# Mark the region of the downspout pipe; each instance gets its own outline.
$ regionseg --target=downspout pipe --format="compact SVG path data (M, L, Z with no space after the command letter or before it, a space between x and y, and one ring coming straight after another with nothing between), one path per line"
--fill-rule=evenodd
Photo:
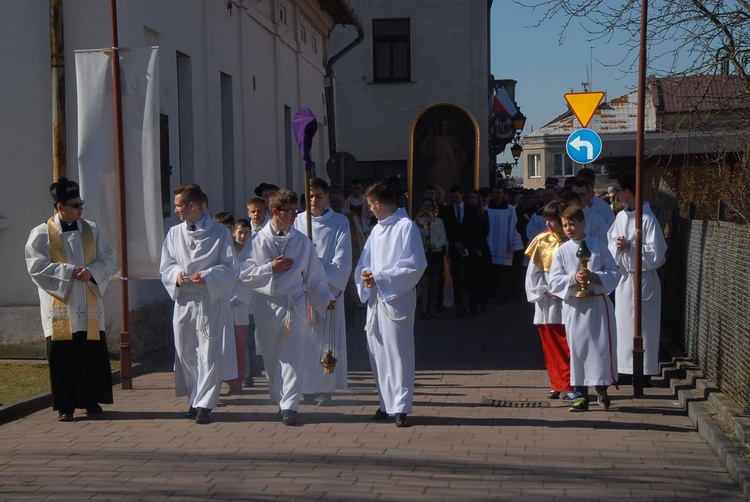
M57 181L60 177L67 176L66 125L65 100L65 73L63 15L63 0L50 0L50 31L52 112L52 133L53 181Z
M336 114L334 94L334 74L333 67L336 62L358 45L364 40L364 29L362 24L348 0L339 0L342 7L347 13L353 24L357 30L357 38L337 53L330 57L325 65L326 72L324 79L326 102L326 108L329 143L329 156L337 152L336 127Z

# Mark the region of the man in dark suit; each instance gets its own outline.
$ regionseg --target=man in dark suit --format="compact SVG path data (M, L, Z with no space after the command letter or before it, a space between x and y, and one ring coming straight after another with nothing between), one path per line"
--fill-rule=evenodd
M454 302L457 317L465 316L464 291L468 291L470 312L475 316L479 313L479 300L477 284L473 284L466 279L472 277L477 258L476 251L480 233L476 212L463 202L463 191L460 186L456 185L450 188L451 204L444 206L440 215L444 222L449 246L449 255L453 280Z

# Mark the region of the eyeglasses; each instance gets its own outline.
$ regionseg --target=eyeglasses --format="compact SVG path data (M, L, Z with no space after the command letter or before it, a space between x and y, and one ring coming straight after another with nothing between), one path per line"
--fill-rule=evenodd
M60 203L61 205L71 207L75 209L78 209L83 207L84 206L84 202L83 200L80 202L70 204L66 203Z
M298 209L289 209L281 208L277 210L279 211L295 215L299 213L301 211Z

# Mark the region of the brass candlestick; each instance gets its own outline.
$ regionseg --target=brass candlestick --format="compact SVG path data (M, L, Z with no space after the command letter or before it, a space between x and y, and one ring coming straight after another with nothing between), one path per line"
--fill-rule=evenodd
M590 259L591 253L584 238L584 240L582 240L576 253L576 257L579 259L581 266L581 270L585 270ZM582 282L579 290L574 293L574 296L578 298L584 298L596 296L592 291L588 289L588 282Z

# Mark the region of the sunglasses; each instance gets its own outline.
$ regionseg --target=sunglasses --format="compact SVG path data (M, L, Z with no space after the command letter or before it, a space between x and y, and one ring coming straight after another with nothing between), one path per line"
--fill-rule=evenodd
M66 203L61 203L61 205L71 207L75 209L83 208L85 201L81 200L83 201L75 203L70 204Z

